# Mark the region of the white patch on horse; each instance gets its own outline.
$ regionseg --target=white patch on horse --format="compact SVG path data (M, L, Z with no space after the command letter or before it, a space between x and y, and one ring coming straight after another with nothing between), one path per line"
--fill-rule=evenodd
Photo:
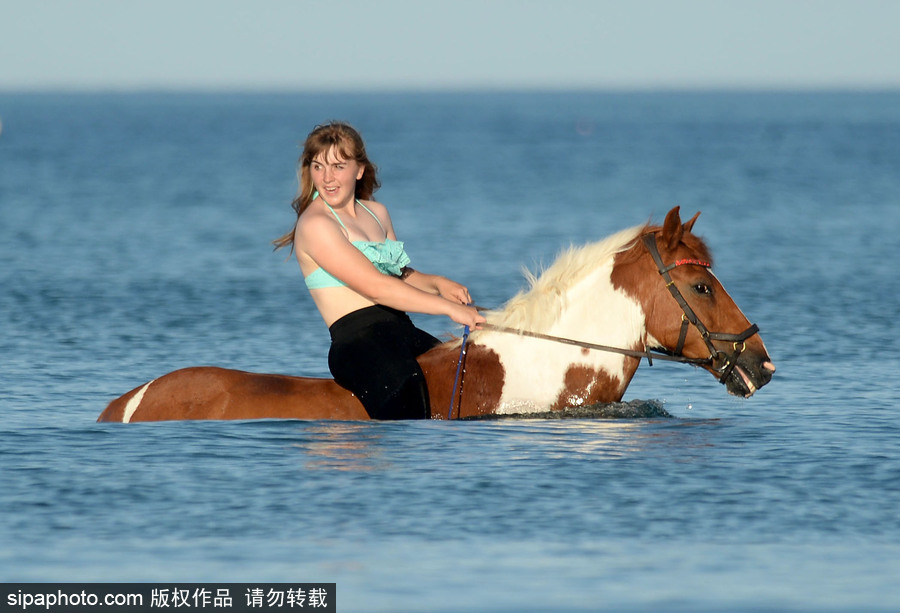
M129 423L134 413L139 407L143 397L147 389L155 380L153 380L144 385L126 404L123 414L122 423Z
M611 277L615 255L640 233L638 227L619 233L599 243L566 253L539 278L531 277L532 288L514 297L502 311L489 318L490 323L612 347L631 348L640 342L645 334L645 314L636 300L612 286ZM581 347L504 333L486 331L478 333L478 342L495 350L507 374L497 413L521 413L547 410L564 391L566 374L573 365L602 371L625 386L624 356L616 353L594 350L584 351Z

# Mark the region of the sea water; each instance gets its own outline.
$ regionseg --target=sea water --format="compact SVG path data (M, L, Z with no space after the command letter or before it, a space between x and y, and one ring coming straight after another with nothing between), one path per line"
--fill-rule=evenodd
M336 582L340 611L894 611L900 609L900 419L897 260L900 225L900 93L736 93L0 94L0 579L8 581L129 582ZM95 419L111 399L170 370L202 363L253 371L327 376L328 334L303 286L296 262L269 244L291 227L299 147L312 126L336 117L359 127L384 181L377 198L387 204L416 267L464 282L479 305L498 306L524 286L522 267L537 271L570 244L582 244L663 215L677 204L686 217L703 211L695 229L713 248L716 274L760 332L779 371L752 399L735 399L705 371L666 363L643 364L625 399L662 405L672 418L587 418L450 422L366 423L288 421L97 424ZM416 315L416 323L440 336L459 332L449 320Z

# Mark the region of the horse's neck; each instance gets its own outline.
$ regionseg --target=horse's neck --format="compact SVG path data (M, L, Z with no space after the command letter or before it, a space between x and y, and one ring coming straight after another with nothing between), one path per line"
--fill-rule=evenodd
M625 349L642 349L646 331L644 310L639 303L623 291L614 287L610 281L609 268L601 268L571 287L563 298L564 306L558 319L548 330L548 334L596 344ZM578 350L580 363L589 363L622 380L626 386L633 372L626 377L624 366L625 358L619 353L591 350L585 355L584 351Z
M612 352L593 350L547 340L533 339L497 332L479 335L479 341L499 355L505 374L503 402L510 406L509 411L521 410L516 404L532 404L545 411L548 406L559 406L561 396L572 397L574 404L615 401L620 400L637 367L637 361ZM530 331L593 343L629 349L642 348L645 331L643 310L639 304L624 292L613 287L610 277L612 266L612 261L608 266L599 268L566 290L561 299L559 316L544 328Z

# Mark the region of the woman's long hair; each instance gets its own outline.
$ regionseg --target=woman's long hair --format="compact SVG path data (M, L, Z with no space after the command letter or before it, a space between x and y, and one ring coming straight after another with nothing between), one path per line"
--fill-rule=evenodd
M299 162L298 174L299 186L298 193L291 205L297 214L297 219L305 211L313 200L315 190L310 173L310 167L314 159L320 154L327 154L331 148L343 159L354 160L364 167L363 177L356 182L355 197L361 200L370 200L380 185L377 175L377 168L367 157L364 141L358 132L347 123L332 121L314 128L307 138ZM290 231L273 242L276 250L289 245L293 249L294 235L297 221Z

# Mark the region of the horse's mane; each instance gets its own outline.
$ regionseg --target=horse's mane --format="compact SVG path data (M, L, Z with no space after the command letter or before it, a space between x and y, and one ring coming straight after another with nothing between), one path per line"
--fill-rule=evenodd
M618 254L631 248L637 238L647 231L648 225L640 225L620 231L602 240L579 247L571 246L561 252L553 263L537 275L527 269L523 271L530 287L521 291L509 300L501 309L487 314L487 321L494 325L537 331L546 328L557 320L564 306L563 297L568 290L597 268L608 262Z

